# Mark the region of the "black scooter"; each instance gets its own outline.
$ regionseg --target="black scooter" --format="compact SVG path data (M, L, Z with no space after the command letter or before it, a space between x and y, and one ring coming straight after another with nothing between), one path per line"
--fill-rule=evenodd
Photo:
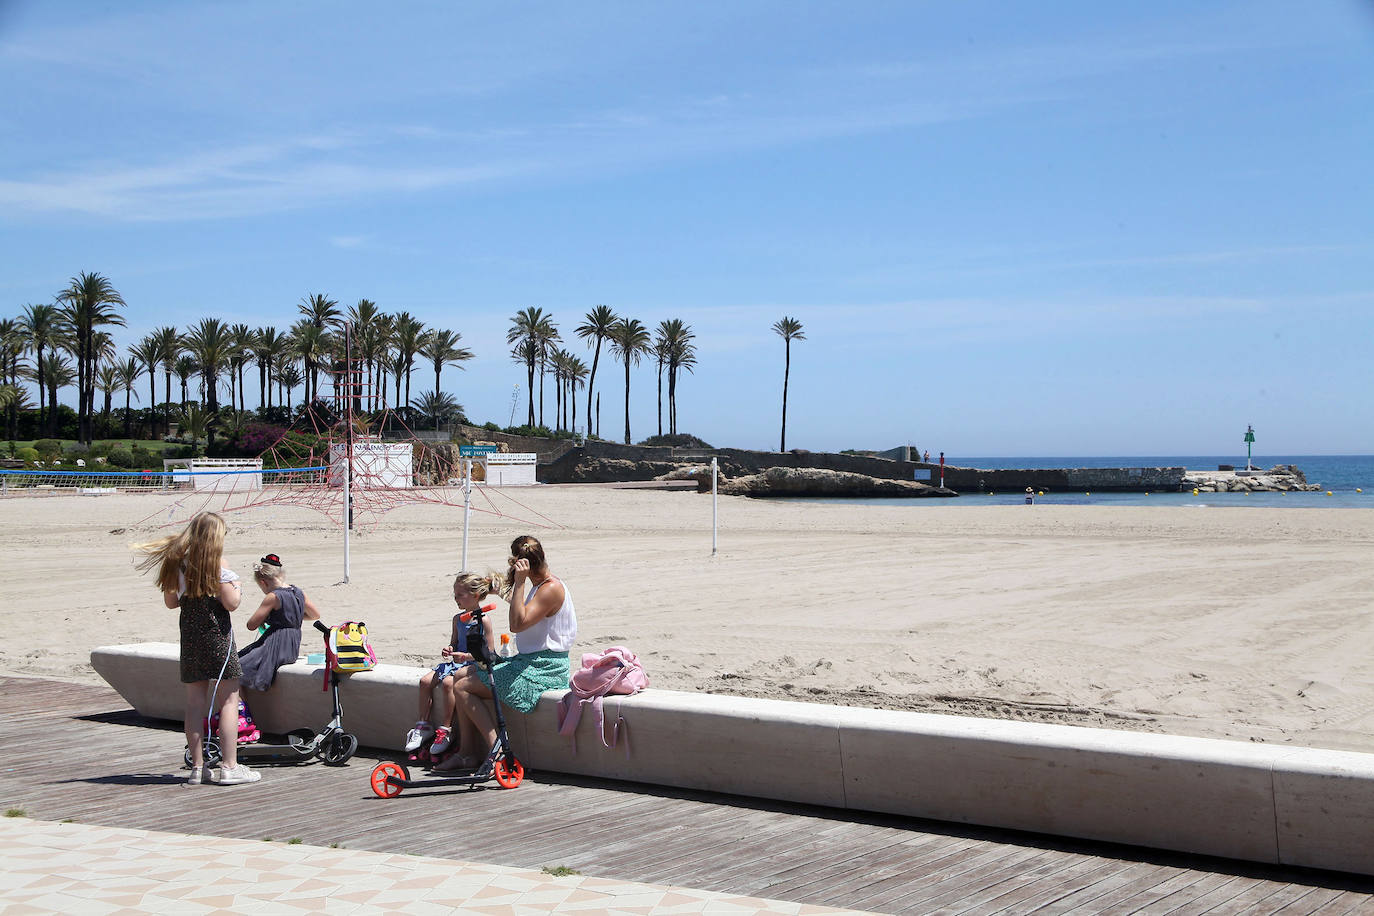
M283 736L285 743L259 741L238 745L238 755L256 760L269 759L284 762L299 762L318 757L327 765L342 766L357 752L358 737L344 731L342 721L343 713L339 696L340 673L332 670L328 672L332 696L332 718L318 734L309 728L296 729ZM219 740L208 735L208 727L202 750L206 767L214 766L221 762L222 756ZM330 628L317 619L313 626L322 633L327 646ZM189 746L183 755L187 766L193 765Z
M486 757L472 773L457 775L432 774L418 779L412 779L406 766L398 762L382 761L371 771L370 784L375 794L382 798L396 797L405 788L433 788L451 786L461 786L470 789L489 780L494 780L503 788L516 788L524 778L524 767L516 758L510 744L500 702L493 688L492 697L496 726L496 740ZM494 685L492 673L494 664L490 650L483 644L479 644L475 658L485 668L490 682ZM483 614L480 606L475 612L479 628Z

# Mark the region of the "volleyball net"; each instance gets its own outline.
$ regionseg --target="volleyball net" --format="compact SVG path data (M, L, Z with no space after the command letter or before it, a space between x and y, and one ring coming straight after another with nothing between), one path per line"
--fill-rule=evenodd
M175 468L162 471L117 471L25 469L0 469L0 497L21 497L63 495L98 495L121 492L149 492L176 493L180 492L231 493L317 488L327 485L328 468L324 466L285 468L244 467L240 465L205 469Z

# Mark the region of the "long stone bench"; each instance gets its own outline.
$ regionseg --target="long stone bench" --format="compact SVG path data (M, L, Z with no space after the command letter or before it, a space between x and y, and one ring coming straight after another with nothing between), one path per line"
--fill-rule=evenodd
M595 733L590 707L578 727L576 746L555 732L559 691L547 691L531 714L509 713L509 732L518 756L529 768L1109 841L1257 861L1374 874L1374 755L1368 754L977 718L822 705L651 689L634 697L606 698L607 735L618 716L625 722L619 747L607 750ZM345 726L367 746L399 751L413 717L421 668L380 665L373 671L350 676L341 688ZM91 653L92 666L143 716L181 721L184 703L175 644L153 643L99 648ZM273 732L324 725L330 715L322 668L301 662L281 668L271 692L245 692L261 729Z

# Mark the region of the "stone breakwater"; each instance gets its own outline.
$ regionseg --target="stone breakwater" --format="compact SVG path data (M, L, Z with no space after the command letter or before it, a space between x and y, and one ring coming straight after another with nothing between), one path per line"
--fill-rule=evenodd
M1293 465L1278 465L1266 471L1188 471L1184 476L1184 489L1194 489L1198 492L1285 491L1296 491L1311 492L1321 490L1320 486L1308 483L1302 471Z

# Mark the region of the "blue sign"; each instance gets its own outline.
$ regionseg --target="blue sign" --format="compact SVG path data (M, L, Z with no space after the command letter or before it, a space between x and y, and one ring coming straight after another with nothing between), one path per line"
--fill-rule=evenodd
M499 452L500 450L499 446L493 445L459 445L459 457L477 457Z

